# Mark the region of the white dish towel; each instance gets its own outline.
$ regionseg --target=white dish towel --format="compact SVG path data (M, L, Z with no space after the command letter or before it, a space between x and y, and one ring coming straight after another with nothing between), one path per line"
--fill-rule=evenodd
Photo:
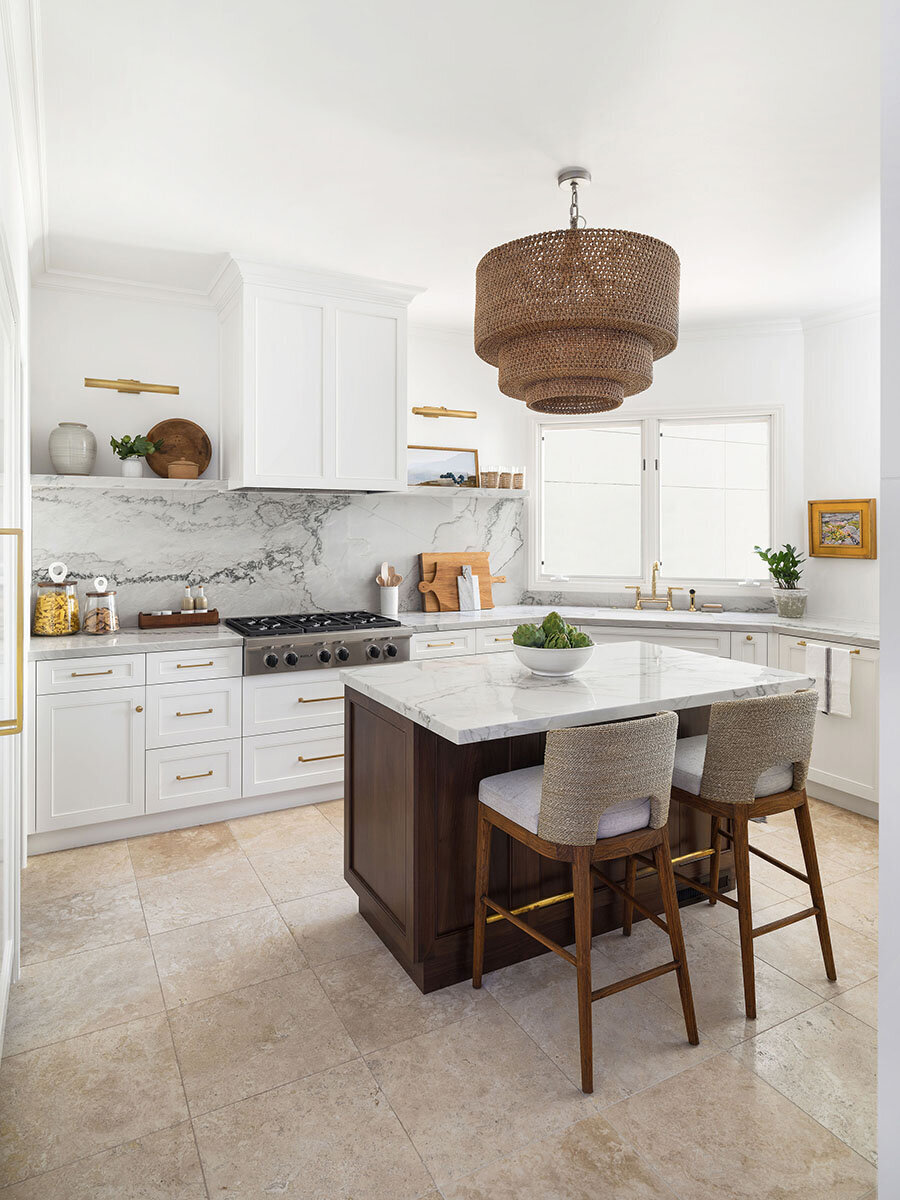
M848 718L852 717L851 706L851 676L852 666L851 651L844 648L830 648L830 665L829 714Z
M818 645L809 645L806 649L806 669L808 674L814 677L815 681L814 686L818 694L818 711L825 713L829 713L829 648Z

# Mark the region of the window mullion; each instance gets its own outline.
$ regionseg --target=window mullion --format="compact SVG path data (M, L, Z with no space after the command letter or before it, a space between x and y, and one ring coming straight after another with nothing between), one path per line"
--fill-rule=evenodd
M642 569L644 582L649 580L652 563L659 559L660 539L659 498L659 422L657 418L649 417L642 420L645 467L642 478Z

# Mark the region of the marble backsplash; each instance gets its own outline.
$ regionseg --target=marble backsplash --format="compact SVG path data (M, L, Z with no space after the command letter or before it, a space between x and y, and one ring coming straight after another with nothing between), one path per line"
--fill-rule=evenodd
M421 610L417 554L424 551L488 550L493 574L508 578L493 588L495 604L519 604L526 589L525 508L524 500L479 496L413 495L252 491L138 491L36 486L33 490L32 531L34 578L45 578L49 562L64 560L72 577L87 582L100 573L117 589L120 620L133 627L139 612L179 607L184 583L205 584L210 607L217 607L223 616L363 608L378 611L378 589L373 580L385 558L402 574L400 609Z

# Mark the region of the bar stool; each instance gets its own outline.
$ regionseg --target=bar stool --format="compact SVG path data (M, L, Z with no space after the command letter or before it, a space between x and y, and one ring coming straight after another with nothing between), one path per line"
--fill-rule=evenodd
M674 970L677 976L688 1039L695 1046L699 1041L666 827L677 730L677 715L668 711L649 718L555 731L547 734L544 764L483 779L480 784L477 824L473 976L473 987L481 988L488 908L576 967L582 1086L584 1093L593 1092L592 1002ZM545 858L571 863L576 954L568 951L488 895L491 832L496 827ZM593 875L662 929L669 937L672 960L594 991L591 985ZM659 879L665 915L665 922L594 864L650 850Z
M709 896L711 905L720 901L738 910L746 1017L756 1018L754 939L796 922L815 916L826 975L833 982L836 973L805 785L812 748L818 698L813 690L711 705L708 734L679 740L676 748L672 796L683 804L710 815L710 881L708 887L675 871L675 876ZM813 905L789 916L754 928L752 924L750 862L751 852L808 885ZM748 820L793 809L806 868L805 874L749 843ZM722 838L732 845L738 897L737 901L719 891L719 864ZM626 884L633 875L633 864L626 869Z

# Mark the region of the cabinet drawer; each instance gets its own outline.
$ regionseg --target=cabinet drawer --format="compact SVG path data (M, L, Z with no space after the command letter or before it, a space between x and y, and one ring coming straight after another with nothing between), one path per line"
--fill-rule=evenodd
M620 627L615 629L607 627L589 626L582 626L583 631L589 635L594 643L599 645L618 643L625 641L637 641L693 651L726 658L731 656L731 636L729 632L701 631L675 632L671 630L642 627Z
M162 652L148 653L146 657L146 683L151 684L193 682L198 680L215 679L240 676L242 672L242 647L234 646L209 650L193 649L176 652Z
M245 736L342 725L344 717L343 695L344 691L339 670L330 669L323 671L297 672L289 676L246 677L243 681L243 732Z
M165 684L147 687L147 747L152 748L177 746L206 741L241 737L241 679L227 679L194 684Z
M241 739L236 739L149 750L146 754L146 812L159 812L239 798L241 794Z
M475 630L476 639L476 653L510 651L513 647L513 637L514 627L507 628L492 628Z
M410 640L410 659L415 660L472 654L476 653L476 629L449 633L415 634Z
M344 761L343 727L335 727L330 729L308 730L257 736L243 739L243 796L252 796L343 781Z
M129 655L115 655L42 661L37 662L37 693L50 695L71 692L83 692L106 688L125 687L145 684L145 656L141 654Z

